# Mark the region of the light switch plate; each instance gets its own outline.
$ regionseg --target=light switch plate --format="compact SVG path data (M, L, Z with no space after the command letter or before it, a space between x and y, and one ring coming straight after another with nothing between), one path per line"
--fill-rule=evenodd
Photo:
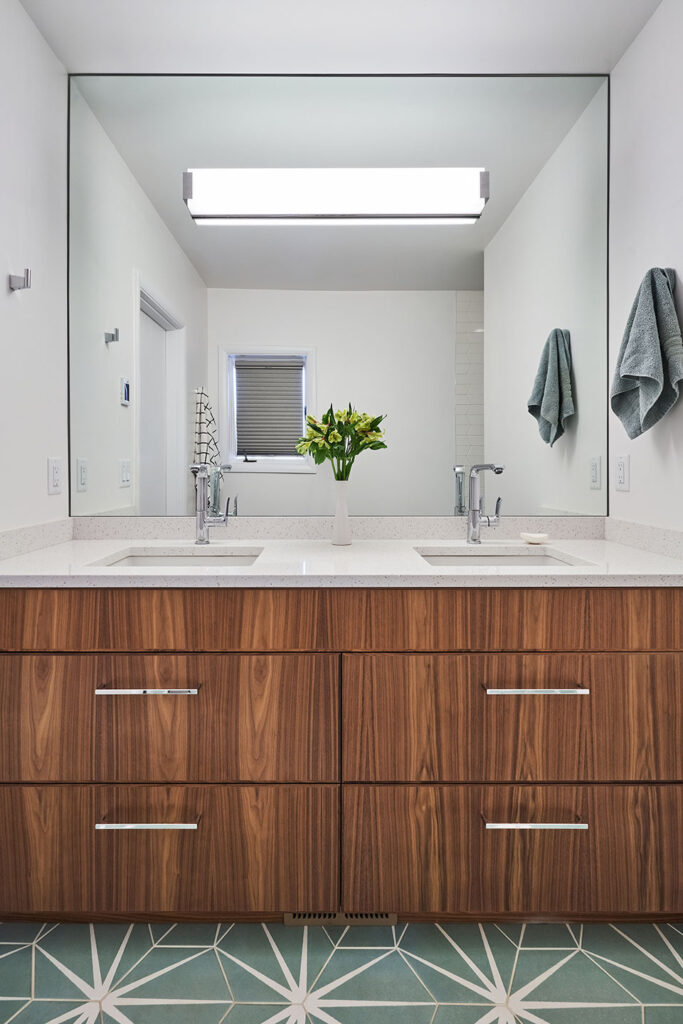
M600 490L602 485L601 480L601 456L596 456L591 458L590 463L590 489Z
M130 459L121 459L119 462L119 486L122 488L126 488L131 486L131 463Z
M88 488L88 464L86 459L82 458L78 458L76 461L76 490L79 492L86 492Z
M618 455L615 459L615 489L618 491L630 491L630 455Z
M48 457L48 480L47 489L48 495L56 495L62 493L63 468L63 459L59 457Z

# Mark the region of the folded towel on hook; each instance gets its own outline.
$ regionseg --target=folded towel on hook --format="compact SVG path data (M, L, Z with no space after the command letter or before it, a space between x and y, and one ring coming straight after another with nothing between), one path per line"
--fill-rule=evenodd
M528 412L538 420L539 432L543 440L551 446L564 434L566 421L575 413L572 382L572 363L569 331L554 329L550 334L544 346L532 393L528 401Z
M610 396L611 408L621 421L629 437L636 438L657 423L677 402L683 375L683 340L674 302L675 271L671 269L653 268L647 272L640 286L629 316L618 357Z

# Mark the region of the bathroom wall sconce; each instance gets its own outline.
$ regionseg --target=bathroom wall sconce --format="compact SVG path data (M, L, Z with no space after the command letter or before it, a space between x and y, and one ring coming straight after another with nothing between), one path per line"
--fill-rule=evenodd
M477 223L489 198L489 172L482 168L468 167L358 168L208 168L187 170L183 174L183 198L194 221L199 225L306 224L381 224L460 225Z
M119 329L115 328L114 332L104 332L104 338L105 344L108 344L119 341Z
M16 291L31 288L31 269L25 268L23 276L9 274L9 287L11 291Z

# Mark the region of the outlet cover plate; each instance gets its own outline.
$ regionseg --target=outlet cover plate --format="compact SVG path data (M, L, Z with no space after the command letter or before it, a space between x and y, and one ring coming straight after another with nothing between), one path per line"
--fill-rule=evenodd
M47 489L48 495L56 495L62 493L63 470L63 459L59 457L48 457L48 480Z
M615 490L625 492L630 491L630 455L617 455L615 459Z

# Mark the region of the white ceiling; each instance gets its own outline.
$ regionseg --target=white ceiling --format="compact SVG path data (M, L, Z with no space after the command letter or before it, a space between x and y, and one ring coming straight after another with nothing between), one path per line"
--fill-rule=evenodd
M661 0L108 0L23 0L23 5L70 72L166 72L223 73L227 72L486 73L577 72L598 73L610 71Z
M177 240L209 287L365 289L466 289L483 287L483 250L603 82L601 78L438 78L118 77L79 77L78 88ZM192 221L182 200L181 172L191 166L412 166L485 166L491 174L491 198L478 224L470 226L315 226L199 227Z

